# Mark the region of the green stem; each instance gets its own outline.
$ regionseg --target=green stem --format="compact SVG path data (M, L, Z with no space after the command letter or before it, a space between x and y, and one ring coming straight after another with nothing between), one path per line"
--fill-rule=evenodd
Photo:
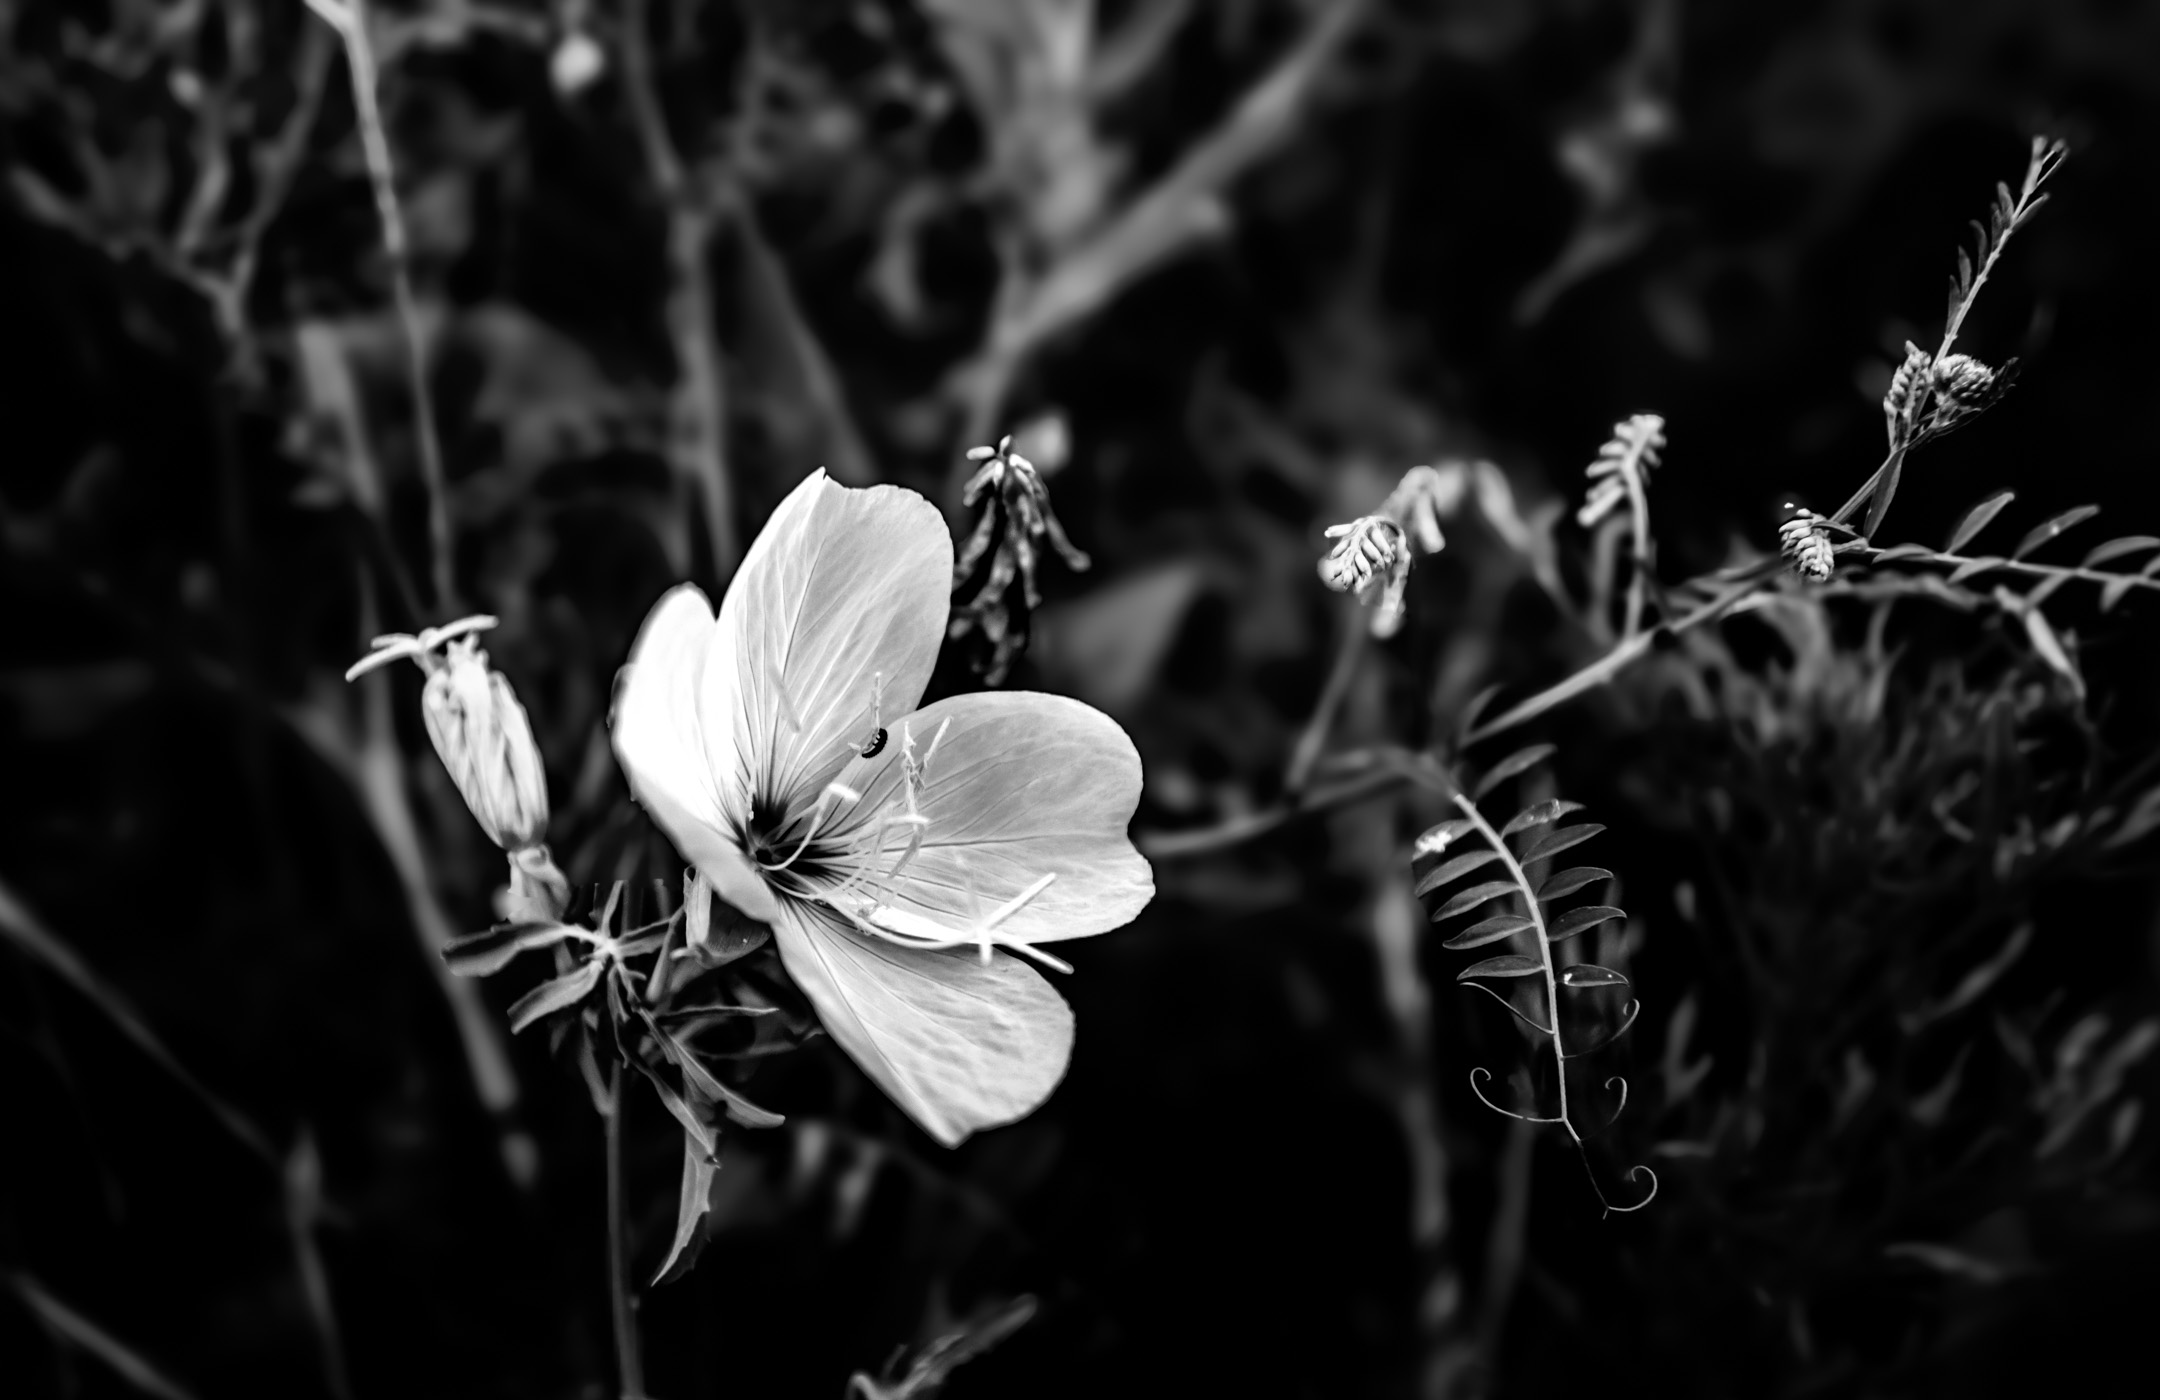
M604 1115L606 1150L606 1176L608 1231L607 1249L612 1322L621 1400L644 1400L645 1393L641 1352L628 1273L622 1125L625 1095L620 1064L610 1064L608 1106Z
M365 0L346 0L340 8L317 2L313 7L336 27L346 48L355 101L356 122L377 208L383 247L390 274L394 306L405 346L408 390L413 402L417 453L427 498L433 602L446 615L455 611L453 539L447 505L444 467L429 385L425 336L410 274L408 240L397 195L391 154L377 99L377 73Z

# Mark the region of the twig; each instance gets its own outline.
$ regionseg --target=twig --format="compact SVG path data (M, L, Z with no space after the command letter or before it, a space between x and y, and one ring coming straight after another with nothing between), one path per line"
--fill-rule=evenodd
M723 361L714 330L714 298L707 258L720 210L719 198L687 169L669 133L657 90L648 35L646 0L627 0L621 31L624 85L650 176L666 217L669 284L665 314L677 375L670 397L669 460L682 498L695 497L703 517L713 569L719 579L730 577L739 558L733 523L734 508L726 451L727 411ZM672 562L678 573L688 573L690 561L686 538L671 540Z
M454 547L448 512L444 468L429 384L426 341L410 276L409 246L396 189L391 154L378 103L376 66L365 0L305 0L311 9L337 31L345 47L354 93L356 121L374 195L396 311L406 351L408 390L412 399L421 476L427 496L432 590L435 607L446 615L455 612Z

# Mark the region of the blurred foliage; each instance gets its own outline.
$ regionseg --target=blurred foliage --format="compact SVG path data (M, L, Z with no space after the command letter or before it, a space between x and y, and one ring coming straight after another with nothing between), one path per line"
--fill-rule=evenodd
M788 1125L727 1138L700 1266L641 1305L654 1394L1019 1394L1451 1395L1651 1384L1683 1394L2116 1392L2160 1268L2150 1137L2155 998L2152 604L2056 600L2087 700L2010 604L1876 575L1764 596L1538 724L1559 786L1600 822L1632 916L1593 951L1635 980L1634 1101L1609 1150L1665 1179L1652 1209L1600 1223L1574 1156L1477 1106L1466 1069L1527 1063L1507 1019L1473 1010L1411 900L1407 843L1445 811L1417 792L1283 817L1387 745L1443 740L1486 686L1553 680L1613 644L1622 512L1586 536L1573 511L1608 424L1654 411L1666 430L1649 506L1667 582L1776 544L1776 501L1841 498L1880 460L1881 398L1908 339L1926 342L1963 225L2042 128L2076 150L1965 330L1972 353L2024 372L1988 419L1914 459L1889 534L1935 541L1987 490L2015 485L2019 526L2090 498L2136 529L2160 520L2145 346L2160 305L2143 269L2160 215L2160 6L1914 0L1685 7L1676 0L738 0L411 0L367 6L414 306L399 316L338 37L302 3L25 0L0 15L1 616L0 1075L12 1107L0 1202L0 1366L29 1393L574 1396L608 1384L600 1142L575 1065L503 1033L525 980L453 981L438 949L487 921L503 868L426 744L412 675L338 681L371 636L481 610L550 765L553 846L579 886L680 875L623 790L604 732L613 675L652 599L685 576L713 591L771 506L811 468L922 489L967 539L967 450L1015 430L1088 573L1044 555L1009 684L1080 695L1134 734L1161 896L1132 928L1074 947L1075 1068L1044 1111L947 1154L911 1127L828 1045L759 1065L749 1088ZM1408 574L1402 631L1384 642L1315 576L1326 526L1367 516L1414 463L1444 472L1446 549ZM639 1276L669 1251L679 1135L648 1099L628 1123ZM419 344L442 446L456 599L436 597L407 354ZM932 695L981 683L955 644Z

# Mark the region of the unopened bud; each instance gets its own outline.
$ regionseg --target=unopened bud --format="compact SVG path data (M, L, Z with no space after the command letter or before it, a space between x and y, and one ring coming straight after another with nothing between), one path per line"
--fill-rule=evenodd
M1835 550L1822 516L1804 508L1794 507L1780 529L1781 551L1796 574L1812 582L1825 582L1831 577L1835 566Z
M1906 356L1894 373L1883 400L1886 428L1893 448L1905 441L1913 426L1913 417L1918 407L1916 399L1932 359L1928 352L1908 340L1906 344Z
M525 712L504 676L488 668L485 653L468 636L451 642L440 662L431 668L422 696L423 717L433 745L472 813L493 842L508 852L537 845L545 836L549 814L544 768Z

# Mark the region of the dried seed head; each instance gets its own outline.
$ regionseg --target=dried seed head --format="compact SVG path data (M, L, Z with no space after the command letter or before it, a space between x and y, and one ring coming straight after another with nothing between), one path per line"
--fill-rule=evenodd
M1831 577L1835 566L1834 548L1825 524L1825 517L1807 508L1788 505L1788 517L1780 528L1781 552L1797 575L1812 582L1825 582Z
M1090 568L1090 558L1073 545L1054 514L1042 474L1031 460L1013 450L1013 435L1006 435L995 447L979 446L967 450L966 460L980 465L964 485L963 500L968 507L983 506L975 528L956 555L953 585L957 591L988 558L982 586L971 599L954 607L948 631L955 639L977 631L992 645L992 655L978 667L991 684L998 684L1026 639L1026 617L1042 603L1036 584L1036 564L1044 541L1076 572ZM1016 609L1007 594L1014 581L1019 582L1021 607ZM1050 444L1060 453L1069 451L1069 443L1054 441Z

